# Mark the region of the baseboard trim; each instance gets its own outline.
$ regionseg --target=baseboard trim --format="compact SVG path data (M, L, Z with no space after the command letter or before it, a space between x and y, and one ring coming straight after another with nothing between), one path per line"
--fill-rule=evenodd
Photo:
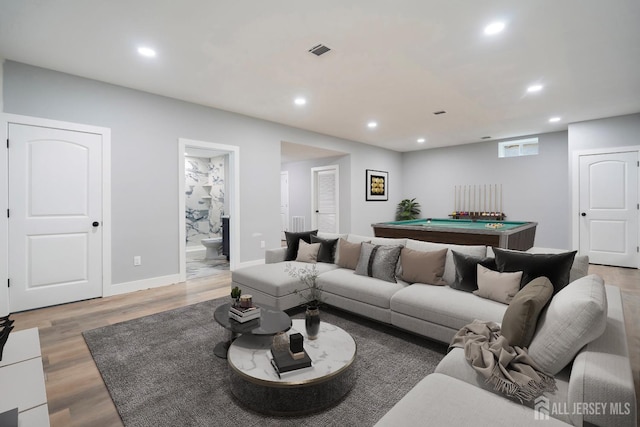
M128 293L146 289L154 288L174 284L180 282L180 277L178 273L173 275L170 275L146 279L135 281L116 284L112 284L107 295L103 296L110 296Z

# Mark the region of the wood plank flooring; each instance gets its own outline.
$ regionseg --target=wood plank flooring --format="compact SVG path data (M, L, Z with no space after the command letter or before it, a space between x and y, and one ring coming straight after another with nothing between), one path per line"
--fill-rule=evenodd
M159 288L110 297L84 301L14 314L16 330L39 327L51 427L90 426L95 427L123 425L82 336L82 331L120 322L228 295L230 287L230 273L226 270L218 275ZM640 395L640 270L598 266L591 266L590 271L601 275L607 283L618 284L623 290L623 302L633 373L636 383L636 395Z

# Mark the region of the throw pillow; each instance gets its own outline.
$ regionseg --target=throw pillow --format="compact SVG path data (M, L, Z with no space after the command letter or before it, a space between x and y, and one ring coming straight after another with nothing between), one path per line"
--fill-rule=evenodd
M335 263L340 267L355 270L356 266L357 266L361 250L361 243L351 243L341 237L338 242L338 257Z
M296 259L298 251L299 243L300 239L301 239L308 243L311 243L310 236L313 235L317 235L318 230L312 230L314 231L294 232L286 232L285 230L285 235L287 243L287 249L286 254L285 261L291 261Z
M569 283L570 271L577 251L568 252L557 254L534 254L522 252L509 251L494 247L493 250L495 254L496 265L499 272L511 272L522 271L522 277L520 287L524 287L528 283L535 278L543 276L549 278L554 287L554 295Z
M396 283L396 277L395 273L402 246L388 245L374 245L366 242L361 244L360 256L355 271L356 274L377 278L389 282Z
M477 267L478 290L473 291L473 294L489 299L506 304L510 303L520 288L520 283L523 272L517 272L503 273L491 270L478 264Z
M553 294L553 286L547 277L538 277L527 284L516 294L505 312L501 325L501 333L507 340L511 346L517 346L523 348L528 347L534 335L539 316L541 312Z
M452 251L455 268L455 281L449 285L451 288L468 292L471 292L478 289L477 282L477 265L479 264L489 269L496 270L495 259L486 257L481 258L469 255L456 251Z
M338 239L329 239L321 238L315 235L311 235L311 243L320 243L320 248L318 254L317 261L327 263L335 263L335 255Z
M447 284L442 277L444 273L446 259L447 249L427 252L414 250L407 248L402 248L400 255L400 260L402 267L401 279L409 283L419 283L443 286Z
M316 263L321 244L317 243L310 244L301 239L299 242L299 247L297 256L296 261L308 263Z
M554 296L548 306L541 315L538 322L538 326L528 350L529 354L544 372L554 375L559 372L572 361L581 348L600 336L604 332L607 322L607 303L606 292L603 279L593 274L572 282Z

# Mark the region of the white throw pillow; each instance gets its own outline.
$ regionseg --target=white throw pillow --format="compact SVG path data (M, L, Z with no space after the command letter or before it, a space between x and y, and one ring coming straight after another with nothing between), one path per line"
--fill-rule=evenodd
M520 288L520 283L523 272L497 272L478 264L477 267L477 278L478 290L473 291L473 294L499 302L509 304L514 297L518 292Z
M300 238L298 251L296 261L308 263L317 263L317 257L321 244L317 243L310 244L301 239Z
M607 305L606 292L603 279L593 273L569 284L554 296L548 306L541 314L536 332L528 349L531 357L545 373L555 375L571 362L580 349L601 335L605 331L607 320Z

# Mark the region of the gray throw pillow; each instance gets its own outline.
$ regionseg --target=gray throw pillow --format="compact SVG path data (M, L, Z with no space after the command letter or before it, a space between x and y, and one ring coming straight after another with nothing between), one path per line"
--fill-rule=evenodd
M549 304L543 311L539 319L537 329L528 349L531 357L545 373L555 375L571 362L582 347L602 335L607 325L607 303L606 292L603 279L592 273L571 283L554 295Z
M359 259L355 270L355 274L377 278L389 282L396 283L396 266L403 246L387 245L374 245L370 243L362 243Z
M504 314L501 326L501 333L507 340L511 346L517 346L523 348L528 347L531 342L537 326L539 315L550 299L553 293L553 286L547 277L538 277L530 282L515 295Z

